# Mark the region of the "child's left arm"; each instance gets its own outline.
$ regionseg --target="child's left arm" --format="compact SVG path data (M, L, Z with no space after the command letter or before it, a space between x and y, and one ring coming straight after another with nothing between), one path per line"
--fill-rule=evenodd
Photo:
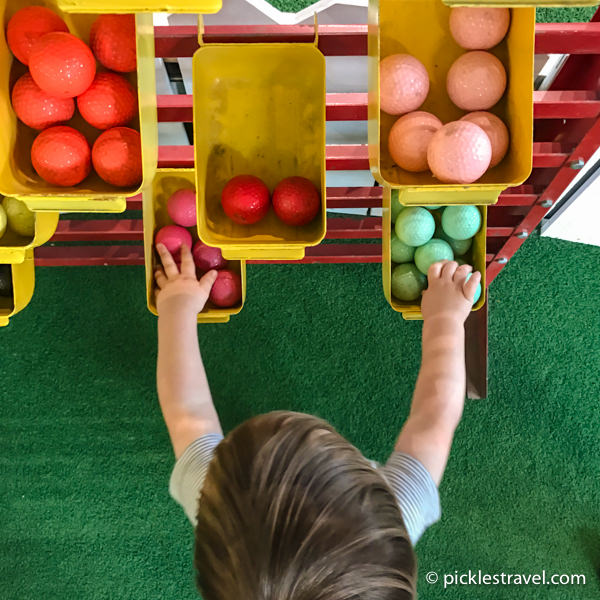
M157 282L158 340L157 388L161 407L177 460L193 440L207 433L223 433L212 399L200 352L197 331L197 314L203 309L216 278L216 271L209 271L198 281L190 249L184 246L181 251L181 270L177 266L165 246L157 245L163 266L154 273Z

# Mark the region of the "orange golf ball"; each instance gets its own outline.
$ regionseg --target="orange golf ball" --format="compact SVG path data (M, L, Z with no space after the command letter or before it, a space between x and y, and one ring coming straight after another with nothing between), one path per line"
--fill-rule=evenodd
M456 42L462 47L469 50L487 50L499 44L507 34L510 23L510 10L506 8L478 7L456 7L451 10L449 23L452 35Z
M482 128L488 136L490 140L492 148L492 155L490 165L491 168L499 164L504 158L508 150L509 142L509 133L507 127L501 119L492 113L480 111L467 114L459 120L472 122Z

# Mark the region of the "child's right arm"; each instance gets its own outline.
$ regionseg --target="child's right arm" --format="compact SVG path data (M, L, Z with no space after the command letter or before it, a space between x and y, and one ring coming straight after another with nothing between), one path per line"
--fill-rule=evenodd
M409 416L396 443L395 450L408 454L419 460L428 471L436 484L440 483L447 461L455 430L462 416L466 387L466 376L464 352L464 323L471 310L477 285L482 275L476 272L466 281L468 275L472 269L469 265L458 266L455 261L437 263L431 266L428 273L429 287L423 294L422 311L424 319L422 341L422 361Z

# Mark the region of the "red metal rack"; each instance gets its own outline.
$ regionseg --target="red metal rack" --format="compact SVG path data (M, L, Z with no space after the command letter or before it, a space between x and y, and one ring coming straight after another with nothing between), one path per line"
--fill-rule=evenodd
M600 9L590 23L538 24L536 28L536 54L571 54L549 91L534 93L534 143L532 175L524 185L506 190L495 205L488 208L487 281L489 285L535 228L600 144ZM117 220L100 216L95 220L78 220L66 215L62 217L55 235L49 244L34 251L37 266L92 265L142 265L144 261L142 241L143 229L139 214L130 212L141 210L141 196L128 199L127 211ZM329 216L327 239L338 241L307 249L306 258L301 263L356 263L381 261L381 245L374 243L348 243L343 240L381 239L381 220L378 216L358 219ZM215 26L205 28L204 42L312 41L314 33L312 26ZM469 319L467 361L470 374L469 393L470 397L485 397L487 388L487 305ZM319 28L319 48L327 56L358 56L367 54L367 25L326 25ZM194 26L156 27L156 56L166 58L191 57L198 47L197 30ZM355 93L327 94L327 121L367 120L367 94ZM330 208L368 208L381 206L381 187L362 188L327 188L327 203ZM367 145L330 145L326 152L328 170L369 170ZM192 122L192 97L188 95L158 96L158 117L160 122ZM193 167L194 159L193 146L164 146L159 148L159 167ZM110 245L85 245L96 241L109 241ZM74 242L67 246L53 246L52 242ZM140 245L123 245L122 241L139 241Z

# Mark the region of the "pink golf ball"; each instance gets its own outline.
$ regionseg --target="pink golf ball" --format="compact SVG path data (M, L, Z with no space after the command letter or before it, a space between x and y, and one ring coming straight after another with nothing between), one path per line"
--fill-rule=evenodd
M452 8L449 22L452 35L456 42L462 47L469 50L484 50L492 48L501 42L506 35L510 24L510 10L506 8L464 7Z
M469 121L482 128L488 136L490 140L492 149L492 155L490 164L490 168L494 167L502 161L508 151L509 141L509 133L507 127L501 119L492 113L480 111L467 114L459 120L464 121Z
M473 51L462 55L452 65L447 76L447 91L453 103L463 110L474 111L488 110L497 103L505 92L507 81L506 71L500 60L490 53L481 51Z
M381 110L389 114L398 115L417 110L424 103L429 91L429 77L426 69L422 63L414 57L407 54L394 54L383 59L380 63L380 102Z
M444 126L435 133L429 145L427 157L429 166L434 175L442 182L463 184L472 183L480 178L489 167L492 154L491 143L485 131L480 127L468 121L455 121Z
M176 256L184 243L190 249L192 246L192 236L188 230L178 225L167 225L158 231L155 237L155 245L161 243L167 248L172 255Z
M181 189L172 194L167 201L167 211L171 219L178 225L185 227L191 227L196 226L196 194L194 189Z
M196 267L201 271L207 272L213 269L222 269L227 266L228 262L223 256L220 248L208 246L199 240L193 247L192 253Z
M393 161L402 168L411 172L420 172L428 170L427 155L427 148L435 132L442 127L442 123L437 117L430 113L422 111L417 111L405 115L399 118L391 129L388 140L388 148Z

